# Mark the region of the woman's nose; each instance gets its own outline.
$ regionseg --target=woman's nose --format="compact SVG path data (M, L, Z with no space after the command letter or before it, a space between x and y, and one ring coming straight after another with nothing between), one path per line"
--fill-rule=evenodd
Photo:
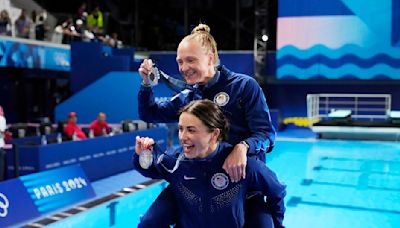
M187 139L187 131L184 130L179 133L179 138L180 140L184 140Z
M180 71L183 72L187 70L187 64L183 63L180 65Z

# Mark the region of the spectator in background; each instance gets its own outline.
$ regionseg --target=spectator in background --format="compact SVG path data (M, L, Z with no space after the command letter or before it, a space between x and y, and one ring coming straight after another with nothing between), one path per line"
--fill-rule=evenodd
M29 37L32 39L36 39L35 29L36 27L36 22L37 14L35 10L34 9L31 13L30 21L31 21L30 29L30 33Z
M74 22L72 16L69 16L66 21L63 22L61 26L62 28L63 37L62 40L62 44L70 44L73 38L73 33L75 29L74 24Z
M42 40L42 42L45 38L46 29L45 27L45 23L47 19L47 13L46 11L42 11L41 13L36 16L35 21L35 34L36 40Z
M63 39L63 29L62 25L58 24L54 29L52 37L52 42L55 43L61 44Z
M96 34L102 34L103 32L103 15L98 6L88 15L87 20L87 29L92 32Z
M94 39L95 38L94 34L85 29L84 24L84 23L81 19L77 19L74 26L72 17L69 17L67 20L60 25L58 25L55 27L52 39L53 42L58 43L68 44L72 41L90 41Z
M107 35L104 37L100 38L100 40L102 40L105 45L115 48L121 48L122 46L122 41L118 40L118 34L113 32L111 36Z
M0 14L0 35L12 36L11 35L11 29L12 27L11 20L10 18L7 10L2 10Z
M22 9L21 12L20 16L18 18L15 22L16 34L16 36L20 38L24 38L29 39L30 29L32 23L29 17L28 17L25 9Z
M68 115L68 120L67 124L64 129L64 132L66 136L70 139L75 140L79 140L86 139L87 137L85 134L77 124L77 116L75 112L70 112Z
M77 14L79 20L80 18L82 21L86 21L87 15L88 17L87 9L87 5L86 3L82 3L80 7L79 6Z
M75 23L75 26L73 32L72 30L73 36L73 41L82 41L84 36L84 30L85 32L83 25L83 21L81 19L77 19Z
M93 134L94 137L107 135L109 134L111 130L109 126L106 121L106 115L104 112L100 112L97 117L97 119L92 122L90 126L90 134Z
M5 178L5 170L6 172L5 165L6 164L5 161L6 161L5 152L3 149L3 148L5 144L4 137L5 139L6 122L6 118L5 120L3 109L1 105L0 108L0 181L4 180Z

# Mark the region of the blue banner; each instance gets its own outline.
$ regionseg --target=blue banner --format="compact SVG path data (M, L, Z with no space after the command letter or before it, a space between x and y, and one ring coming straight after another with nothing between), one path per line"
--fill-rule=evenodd
M94 191L90 184L90 182L81 168L79 164L70 166L20 177L20 179L40 213L44 213L55 210L80 201L94 197L95 195Z
M0 183L0 227L3 227L19 223L45 214L52 211L92 198L95 194L90 182L83 171L79 164L43 172L24 176L18 179L14 179Z
M99 137L78 141L69 141L58 144L36 145L19 145L19 166L20 174L24 175L32 173L44 171L74 164L80 164L88 177L91 181L106 177L132 169L132 156L134 152L134 145L136 135L153 137L160 146L165 150L167 146L167 129L163 127L158 127L145 130L136 131L122 134L118 134L110 137ZM14 170L13 163L13 153L11 151L7 153L7 159L9 166L10 176Z
M12 179L4 182L0 182L0 227L6 227L20 222L26 220L36 217L40 216L40 215L29 195L25 189L22 183L19 179Z
M62 46L59 47L51 45L47 45L32 41L24 41L20 39L12 39L1 37L0 40L0 67L12 67L19 68L40 69L45 70L68 71L70 70L70 49Z

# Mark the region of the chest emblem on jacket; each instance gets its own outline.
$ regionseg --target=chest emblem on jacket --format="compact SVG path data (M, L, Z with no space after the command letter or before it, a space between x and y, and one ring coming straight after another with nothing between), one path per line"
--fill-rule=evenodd
M228 186L229 182L228 176L226 174L222 173L215 173L211 179L211 183L214 188L218 190L222 190L226 188Z
M215 103L220 106L224 106L228 103L230 98L228 94L224 92L220 92L214 96L214 103Z

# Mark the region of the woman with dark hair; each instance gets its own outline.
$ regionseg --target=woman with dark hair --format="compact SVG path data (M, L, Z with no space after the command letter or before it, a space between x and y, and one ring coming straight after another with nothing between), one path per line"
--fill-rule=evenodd
M228 122L221 110L216 104L208 100L197 100L190 103L181 109L179 117L179 140L181 147L171 154L166 156L162 155L149 167L142 168L143 164L139 157L143 149L153 151L154 147L154 139L146 137L136 137L134 164L136 170L147 177L167 180L170 184L178 205L177 227L244 227L245 221L245 203L247 190L253 190L260 191L268 199L265 207L271 214L275 227L282 227L285 209L284 204L285 186L279 182L275 174L262 162L253 158L248 158L244 178L237 182L231 181L227 173L222 167L224 161L232 150L233 146L221 140L226 140L228 131Z
M210 27L205 24L200 24L192 30L191 34L184 37L178 46L176 60L181 74L186 86L176 95L167 101L157 102L154 95L151 77L156 69L151 59L145 59L138 70L143 82L138 95L138 106L140 118L148 123L161 122L165 123L178 121L178 110L193 100L206 99L213 101L221 108L231 125L227 142L233 145L231 153L227 156L222 166L233 182L240 181L245 175L247 157L255 157L265 162L266 153L270 152L274 146L275 136L275 131L272 125L268 107L263 91L254 78L249 76L231 71L220 63L216 42L210 31ZM176 202L168 186L153 204L150 209L143 217L144 227L154 227L154 220L157 227L167 227L178 219L173 215ZM265 202L261 195L249 194L246 205L246 224L250 227L269 227L267 223L271 220L271 215L263 210Z

